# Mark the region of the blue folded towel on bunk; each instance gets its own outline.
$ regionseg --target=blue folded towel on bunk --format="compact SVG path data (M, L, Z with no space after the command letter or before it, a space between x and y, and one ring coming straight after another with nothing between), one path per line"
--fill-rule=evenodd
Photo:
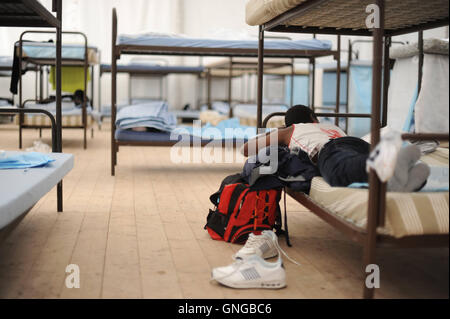
M143 127L154 128L163 131L170 132L176 127L176 118L174 114L169 113L167 103L162 101L156 101L154 102L150 102L128 106L121 108L117 115L116 124L117 128L122 129L128 129L138 127Z
M430 175L427 180L427 182L424 187L419 192L442 192L449 191L449 167L435 166L430 166ZM353 188L368 188L368 183L353 183L346 187Z
M13 155L0 156L0 169L19 169L37 167L42 167L55 160L44 154L36 152L30 152L28 153L13 153Z

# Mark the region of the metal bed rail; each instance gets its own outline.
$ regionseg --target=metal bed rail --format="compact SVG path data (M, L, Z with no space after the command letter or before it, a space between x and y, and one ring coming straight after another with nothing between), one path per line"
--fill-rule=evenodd
M87 79L89 63L88 60L88 41L87 37L83 32L75 31L61 31L59 35L58 32L53 31L33 30L28 30L21 33L18 43L19 45L19 104L21 108L25 105L22 101L23 97L22 72L23 50L24 36L28 34L56 34L62 38L62 34L73 35L78 35L83 38L84 50L84 57L83 61L84 73L84 93L82 110L83 136L83 148L86 149L87 147L87 114L86 110L87 106ZM22 129L27 127L23 125L24 117L23 113L19 115L19 148L22 148ZM47 65L53 64L53 62L44 62L43 65ZM58 114L61 110L57 111L57 118L62 115ZM62 61L60 58L60 62L62 66ZM93 75L92 75L92 82L94 77Z
M41 109L37 109L11 108L0 108L0 114L10 115L17 114L21 114L30 113L34 114L39 113L46 115L50 119L51 123L52 148L53 153L59 152L58 139L57 133L58 131L58 126L54 116L49 112L45 110ZM57 185L57 211L62 213L63 209L63 201L62 184L62 180Z

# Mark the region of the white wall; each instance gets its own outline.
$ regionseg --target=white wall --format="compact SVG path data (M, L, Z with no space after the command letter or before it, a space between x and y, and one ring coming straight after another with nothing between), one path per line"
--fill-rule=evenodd
M102 62L110 63L111 49L111 13L113 7L117 8L118 18L118 33L132 33L147 31L182 33L194 37L229 37L240 38L252 36L256 39L257 27L248 26L245 22L245 1L241 0L131 0L63 0L63 29L82 31L88 36L90 45L94 45L100 49ZM187 103L195 104L197 96L197 91L195 78L191 76L169 76L169 84L168 97L170 105L175 108L180 108ZM13 44L24 29L20 28L0 28L0 55L11 55ZM119 75L118 80L118 101L126 101L128 89L127 75ZM162 57L172 64L181 64L198 65L201 59L193 57ZM101 83L102 101L105 105L110 102L110 76L105 75ZM34 97L34 76L27 76L24 82L25 86L25 97ZM424 37L448 37L448 32L446 28L441 28L424 32ZM371 59L371 44L363 44L358 47L361 59ZM9 96L9 85L3 85L6 79L0 79L0 95ZM417 41L417 34L395 37L394 40ZM294 39L309 39L312 35L302 34L288 34ZM319 35L318 39L330 39L333 43L333 47L336 48L336 36ZM319 81L316 86L316 101L320 103L321 94ZM349 37L342 37L342 49L346 51ZM126 62L137 56L123 56L119 62ZM51 9L51 0L42 1L47 8ZM214 58L204 58L202 63L206 63ZM328 57L321 59L318 63L332 59ZM318 73L317 82L322 77ZM227 91L227 87L223 86L222 90ZM341 57L346 60L346 54ZM76 39L67 39L73 41Z

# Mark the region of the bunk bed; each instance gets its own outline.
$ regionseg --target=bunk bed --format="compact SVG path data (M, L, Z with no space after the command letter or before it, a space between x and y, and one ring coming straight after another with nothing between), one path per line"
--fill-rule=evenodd
M205 76L207 80L207 104L208 108L217 111L221 114L239 118L241 124L249 126L256 126L256 102L253 98L248 96L244 98L238 99L233 98L232 83L232 78L240 78L248 83L243 85L250 94L251 79L256 73L258 62L257 58L235 57L230 57L219 60L209 64L205 65L207 71ZM295 66L293 58L266 59L264 66L264 73L268 82L271 79L283 79L283 88L282 90L284 98L273 101L268 99L268 92L266 89L266 100L264 103L265 115L275 112L280 112L285 111L294 104L294 91L290 87L302 87L294 84L296 77L307 75L309 79L312 75L305 70L299 68ZM211 99L211 82L213 78L221 78L226 80L228 90L226 98L217 103L217 99ZM279 126L281 122L271 120L270 125L274 127ZM310 99L307 86L306 92L299 89L300 93ZM288 84L285 83L286 77L289 77ZM314 73L312 77L314 80Z
M0 56L0 77L8 78L10 79L12 75L13 65L13 59L9 56ZM13 106L14 104L14 95L11 95L11 97L0 97L0 106L4 106L6 105ZM23 69L23 73L30 71L38 72L38 67L35 65L31 64L27 64L25 68ZM35 86L37 89L38 83L38 78L36 75L35 80ZM36 97L37 99L37 94Z
M12 59L9 57L4 56L0 56L0 78L11 78L12 63ZM13 96L8 97L6 96L0 96L0 108L11 107L14 105ZM11 116L0 116L0 124L6 123L10 123L11 121Z
M72 103L64 103L62 110L62 128L67 129L82 129L84 134L83 137L83 148L87 149L87 129L91 126L91 135L93 135L92 125L96 119L96 115L87 99L88 84L89 78L89 68L93 69L93 65L98 64L98 51L96 47L88 46L88 40L85 34L81 32L69 31L63 31L62 35L70 35L77 36L83 39L83 44L68 44L62 45L62 66L74 70L73 67L83 68L82 83L84 98L81 108ZM19 87L18 91L19 99L19 107L24 108L41 108L46 109L54 114L56 108L55 103L43 103L42 96L42 76L40 76L40 95L38 99L27 100L23 101L22 78L22 65L30 63L37 66L41 71L43 67L50 66L54 66L55 60L55 44L52 42L36 42L24 40L25 36L31 34L35 35L40 34L54 34L54 32L48 31L33 31L24 31L15 45L15 53L18 60L18 79ZM22 148L22 129L37 129L50 128L48 117L36 115L25 116L24 114L20 114L17 120L19 127L19 148ZM93 101L93 89L91 92L91 101ZM95 77L91 74L92 85Z
M128 64L117 65L117 73L129 74L128 85L128 104L117 105L117 110L124 106L133 104L134 100L132 94L132 77L157 77L161 79L159 97L152 97L151 100L165 100L163 90L162 79L171 74L188 74L195 75L199 77L205 72L204 68L200 66L185 66L163 65L152 63L132 62ZM171 110L179 120L195 120L199 118L199 112L194 110ZM111 106L101 106L100 89L99 90L99 111L101 119L107 117L111 117ZM100 64L99 83L99 89L102 75L106 73L111 73L112 69L110 64Z
M415 32L419 32L418 44L419 54L418 72L419 78L418 93L421 88L423 57L423 30L448 25L448 0L436 0L424 2L415 0L389 1L379 0L375 1L379 21L375 28L369 30L365 23L367 16L365 9L369 2L334 0L301 0L293 1L279 0L268 3L257 0L249 0L246 9L246 20L251 25L258 25L260 36L258 106L262 107L262 62L264 58L264 33L269 31L368 36L373 36L371 127L370 141L372 149L379 143L381 125L386 123L387 119L390 66L389 60L390 42L392 36ZM385 184L380 181L374 170L369 171L369 190L349 190L343 187L343 191L353 194L357 191L362 191L363 204L357 209L361 212L365 208L360 224L350 218L349 205L354 208L353 202L342 191L337 197L329 196L331 192L340 188L331 188L318 178L313 180L310 196L287 189L289 195L334 227L345 233L353 240L363 245L363 271L367 265L376 263L376 248L380 246L414 247L447 246L449 242L448 225L448 192L434 194L424 193L426 200L421 201L415 197L422 194L396 193L387 193ZM407 132L401 135L404 140L449 140L448 132L425 132L417 133ZM392 207L395 195L408 196L408 201L416 204L393 212ZM395 216L416 225L416 227L405 227L401 230L392 228ZM374 298L375 289L364 286L363 298ZM443 150L442 164L448 166L448 151ZM340 114L336 112L330 116L341 117L355 117L352 113ZM322 190L327 195L320 198L317 194ZM340 199L340 203L333 202L331 198ZM430 223L435 226L429 228Z
M117 61L123 54L132 54L185 56L246 57L256 57L258 53L258 42L254 40L235 40L191 39L190 38L173 36L161 36L160 34L150 33L138 35L117 35L117 14L115 8L113 8L112 19L112 72L111 101L112 105L111 146L111 174L115 175L115 167L117 163L117 155L118 147L122 145L140 145L153 146L157 145L168 146L174 145L176 140L155 141L152 134L147 134L149 141L138 141L134 143L131 141L122 141L117 137L115 123L116 119L117 67ZM313 59L325 56L332 56L336 59L339 59L339 51L332 51L329 41L320 41L316 39L289 41L284 40L272 41L267 42L268 47L264 56L278 58L296 58Z
M52 11L56 13L56 17L37 1L33 0L1 0L0 5L0 26L13 27L35 27L56 28L56 104L56 116L42 109L4 108L0 108L0 114L11 114L42 113L50 118L52 133L52 153L48 155L55 161L44 167L19 170L0 171L0 187L2 195L0 205L0 227L2 236L10 231L15 225L34 205L40 198L56 185L57 189L57 212L63 212L63 188L62 179L73 168L73 154L62 154L61 131L61 36L62 0L53 0Z

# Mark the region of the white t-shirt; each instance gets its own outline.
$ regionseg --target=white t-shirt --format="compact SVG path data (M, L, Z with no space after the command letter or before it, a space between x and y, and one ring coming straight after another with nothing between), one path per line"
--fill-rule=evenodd
M332 124L324 123L303 123L299 124L294 124L294 128L289 144L289 148L292 149L298 147L307 153L311 159L315 156L330 139L334 139L340 137L346 136L346 134L338 127Z

